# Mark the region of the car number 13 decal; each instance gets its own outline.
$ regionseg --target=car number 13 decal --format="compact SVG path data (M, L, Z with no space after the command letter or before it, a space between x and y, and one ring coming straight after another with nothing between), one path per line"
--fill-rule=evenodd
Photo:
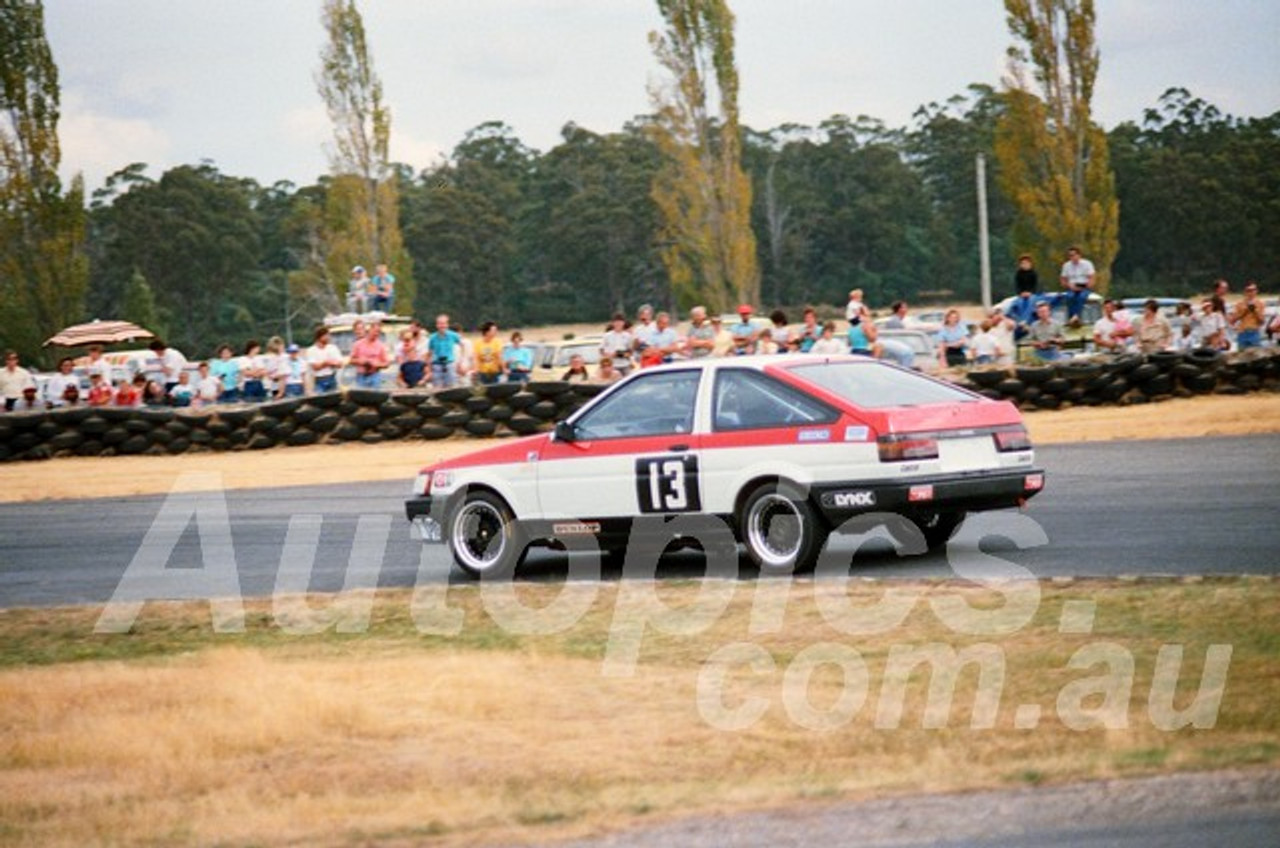
M701 507L698 485L698 469L696 455L637 458L636 463L636 487L641 513L667 513L700 511Z

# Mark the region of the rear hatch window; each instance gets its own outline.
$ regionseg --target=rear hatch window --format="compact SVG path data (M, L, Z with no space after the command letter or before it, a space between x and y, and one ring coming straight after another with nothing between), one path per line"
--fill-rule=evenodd
M791 373L862 408L871 409L951 403L972 403L978 400L974 395L945 383L912 372L873 362L846 361L805 364L788 369Z

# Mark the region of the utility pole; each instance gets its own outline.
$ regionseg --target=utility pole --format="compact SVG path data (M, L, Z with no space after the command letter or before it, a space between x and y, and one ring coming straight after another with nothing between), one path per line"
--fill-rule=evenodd
M980 276L981 294L984 310L989 311L992 307L991 271L990 262L985 165L985 157L983 153L977 153L976 162L980 252Z

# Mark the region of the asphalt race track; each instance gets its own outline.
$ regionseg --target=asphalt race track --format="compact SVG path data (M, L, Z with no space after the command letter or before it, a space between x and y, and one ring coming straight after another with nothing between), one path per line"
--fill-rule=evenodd
M422 581L456 580L446 548L418 543L402 513L414 468L406 468L405 481L315 487L230 491L199 496L199 518L210 517L207 527L179 509L177 521L161 521L166 496L0 505L0 607L100 603L109 600L135 555L150 556L157 569L202 568L207 557L234 556L241 591L248 597L273 593L290 523L319 530L309 588L320 592L341 590L351 559L385 587L411 587ZM1042 528L1049 543L1027 548L986 533L980 550L1040 577L1280 573L1280 437L1260 436L1053 446L1038 448L1038 461L1049 473L1047 488L1024 513ZM884 578L948 577L957 574L946 554L899 558L887 543L874 543L852 558L853 573ZM560 580L567 574L565 556L551 552L533 553L519 574L523 580ZM698 576L706 567L700 554L686 553L667 557L656 570L658 578ZM225 507L231 543L219 539L219 513ZM744 559L739 570L744 580L755 577ZM1018 514L999 513L994 527ZM617 580L621 570L602 576Z

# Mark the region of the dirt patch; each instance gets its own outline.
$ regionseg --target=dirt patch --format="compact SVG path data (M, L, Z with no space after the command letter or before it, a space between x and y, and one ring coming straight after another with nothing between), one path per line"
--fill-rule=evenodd
M160 457L68 458L36 463L11 463L0 465L0 502L168 493L182 474L190 472L220 472L224 488L232 489L404 479L406 486L421 465L486 446L489 439L453 439L439 442L401 442L378 445L350 444ZM1061 411L1028 413L1025 419L1036 445L1091 441L1243 435L1280 432L1280 395L1267 394L1229 397L1203 397L1142 406L1078 408Z

